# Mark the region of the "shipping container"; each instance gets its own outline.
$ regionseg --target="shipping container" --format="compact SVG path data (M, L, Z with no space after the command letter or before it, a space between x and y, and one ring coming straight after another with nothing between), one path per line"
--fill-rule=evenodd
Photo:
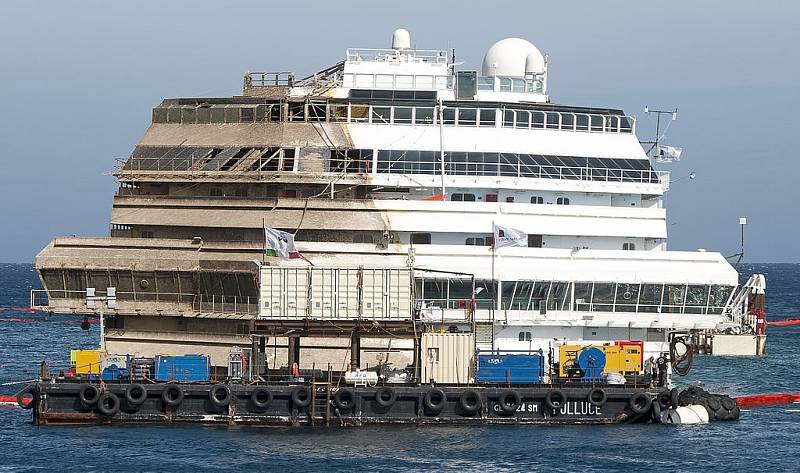
M198 382L210 380L210 374L211 368L209 356L192 354L193 355L156 355L155 360L155 381Z
M478 361L476 375L476 382L499 384L505 383L516 384L533 384L541 382L544 371L544 357L541 350L537 352L519 352L505 351L501 352L493 351L486 352L479 349L477 353Z
M260 308L259 317L271 319L381 319L404 320L410 319L412 314L411 270L406 268L381 269L365 268L285 268L268 266L261 269Z
M473 333L423 333L421 341L422 381L426 383L432 380L439 383L467 383L470 379L470 373L473 362L473 355L475 351L474 338Z

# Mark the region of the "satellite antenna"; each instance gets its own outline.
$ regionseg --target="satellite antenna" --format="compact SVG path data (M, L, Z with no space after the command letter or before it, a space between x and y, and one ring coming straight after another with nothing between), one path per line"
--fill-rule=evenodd
M653 113L656 114L656 132L654 141L642 141L641 145L650 145L646 154L654 159L658 162L667 162L679 161L683 150L678 147L662 145L661 142L663 139L672 123L677 120L678 109L668 110L651 109L649 106L645 106L644 111L647 114ZM662 115L669 116L671 119L667 121L667 124L662 133L661 129Z

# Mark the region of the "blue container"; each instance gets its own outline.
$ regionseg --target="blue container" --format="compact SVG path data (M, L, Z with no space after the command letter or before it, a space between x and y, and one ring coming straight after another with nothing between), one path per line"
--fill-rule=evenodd
M101 374L101 379L105 381L122 380L130 378L130 374L128 368L119 368L115 363L104 369Z
M208 356L204 355L157 355L155 358L155 372L154 377L156 381L202 382L210 380L210 360Z
M500 354L495 352L482 353L478 350L478 365L476 375L476 382L480 383L501 384L509 383L516 384L533 384L541 382L544 370L544 358L541 350L534 352L525 351L518 354L511 351L504 351Z

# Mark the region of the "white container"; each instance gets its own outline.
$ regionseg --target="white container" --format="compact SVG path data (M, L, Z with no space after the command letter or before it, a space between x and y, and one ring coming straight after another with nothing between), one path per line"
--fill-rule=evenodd
M368 386L373 387L377 385L378 379L378 373L371 371L365 371L357 370L355 371L351 371L345 372L345 383L350 384L357 386Z
M665 414L663 422L665 423L678 424L705 424L709 422L709 417L708 412L704 406L700 405L691 405L689 406L679 407L675 409L669 409Z

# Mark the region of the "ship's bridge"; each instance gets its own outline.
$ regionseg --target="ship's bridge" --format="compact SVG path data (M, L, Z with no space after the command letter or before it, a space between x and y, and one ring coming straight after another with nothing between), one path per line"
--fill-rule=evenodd
M405 29L398 29L393 33L392 49L348 49L341 73L335 82L336 87L331 91L336 98L348 98L354 91L369 90L392 91L430 91L440 100L464 100L518 102L549 102L546 92L547 60L532 43L519 38L507 38L492 45L487 52L480 72L473 70L455 71L453 60L445 50L420 50L411 48L410 35Z

